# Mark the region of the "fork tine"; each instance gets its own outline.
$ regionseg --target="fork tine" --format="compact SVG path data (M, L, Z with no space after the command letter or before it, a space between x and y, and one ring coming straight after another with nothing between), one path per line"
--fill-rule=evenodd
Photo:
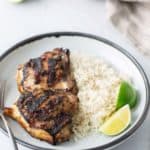
M4 104L5 92L6 84L6 80L4 80L4 81L0 83L0 98L1 106L0 104L1 110L1 111L0 115L6 128L6 129L11 140L12 146L13 144L13 149L16 150L18 150L18 146L17 145L12 131L8 124L4 114L3 113Z
M0 82L0 107L1 109L2 97L2 82Z
M2 85L1 92L2 92L1 95L1 104L2 110L4 108L4 104L5 96L5 92L6 82L5 79Z

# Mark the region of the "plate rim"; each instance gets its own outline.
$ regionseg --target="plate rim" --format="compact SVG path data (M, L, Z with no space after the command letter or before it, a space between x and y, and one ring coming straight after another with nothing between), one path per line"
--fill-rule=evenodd
M150 101L149 102L150 92L149 94L150 88L149 81L146 74L144 70L137 60L126 50L117 44L111 41L100 36L95 35L87 33L79 32L58 31L59 32L53 32L41 34L33 36L30 37L17 43L13 46L8 49L3 53L0 56L0 62L12 52L13 52L19 48L20 47L38 40L40 40L47 37L53 37L58 38L62 36L74 36L83 37L96 40L112 47L119 51L128 58L129 58L136 67L140 73L143 79L145 87L146 93L146 101L143 112L141 115L141 116L137 123L126 133L122 136L115 140L106 144L92 148L93 150L96 149L102 149L111 148L121 143L134 134L137 129L141 126L145 119L147 115L149 109ZM31 144L20 139L15 137L16 142L26 147L36 150L41 150L39 149L47 150L51 150L51 148L44 148L37 146ZM2 127L0 125L0 131L6 135L8 135L6 130Z

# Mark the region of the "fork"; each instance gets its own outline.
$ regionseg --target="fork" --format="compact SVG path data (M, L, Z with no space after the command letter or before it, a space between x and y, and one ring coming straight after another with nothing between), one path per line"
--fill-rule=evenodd
M0 87L0 117L1 117L7 131L10 139L11 139L11 144L13 145L13 149L15 150L19 150L18 149L14 136L10 127L9 127L6 119L3 112L4 106L4 101L5 93L6 81L2 82L4 83L1 82Z

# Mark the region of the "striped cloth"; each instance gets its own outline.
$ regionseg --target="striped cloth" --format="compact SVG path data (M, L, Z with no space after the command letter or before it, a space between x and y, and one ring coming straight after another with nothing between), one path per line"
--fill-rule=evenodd
M150 56L150 0L107 0L108 17L117 28L132 41L135 46L141 51L145 54Z

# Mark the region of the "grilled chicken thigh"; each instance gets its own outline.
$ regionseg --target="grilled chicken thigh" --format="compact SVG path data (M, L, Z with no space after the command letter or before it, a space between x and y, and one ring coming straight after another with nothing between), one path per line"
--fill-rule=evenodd
M21 95L17 101L12 108L5 108L5 114L15 119L19 122L20 122L23 127L33 136L38 138L39 136L42 140L46 139L49 143L54 144L69 140L70 137L72 133L71 128L71 123L73 114L77 111L78 105L78 97L70 93L47 91L46 91L41 94L34 95L31 93ZM47 134L44 134L39 135L38 132L33 134L32 129L41 130ZM47 137L45 135L49 135L49 138L45 138ZM28 128L25 127L28 126ZM20 121L23 120L25 121Z
M18 88L21 93L34 92L41 92L44 90L62 90L71 91L76 94L77 93L77 89L75 85L75 81L70 71L70 64L69 55L70 53L68 49L57 48L52 51L46 52L40 57L32 59L31 59L26 63L19 66L18 68L16 77Z
M74 78L71 72L70 65L69 50L67 49L57 48L52 51L46 52L41 56L37 58L31 59L26 63L18 67L17 74L16 76L18 88L21 94L17 102L10 107L4 110L5 114L16 120L17 122L21 124L30 135L34 137L48 142L54 144L69 140L72 133L72 128L71 126L73 114L78 110L78 105L79 101L77 95L77 86Z

